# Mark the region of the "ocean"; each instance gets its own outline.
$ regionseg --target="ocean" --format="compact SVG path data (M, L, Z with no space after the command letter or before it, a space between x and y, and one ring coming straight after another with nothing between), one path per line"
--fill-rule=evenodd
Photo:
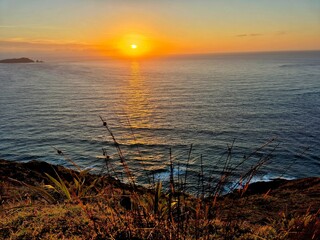
M296 52L196 55L153 60L133 61L108 60L104 61L52 62L25 64L0 64L0 158L15 161L39 160L71 167L73 166L56 152L55 148L62 150L64 154L82 168L90 168L95 173L108 172L115 175L121 180L126 181L121 163L112 139L101 121L99 116L106 120L124 155L128 166L138 183L144 185L151 179L167 181L170 174L170 158L173 162L175 178L184 179L187 164L188 183L196 188L200 175L206 183L219 179L227 160L229 164L228 170L232 170L231 178L236 179L265 160L260 168L256 171L253 181L268 180L279 177L290 179L320 175L320 52ZM110 157L107 168L105 162L101 157L103 148Z

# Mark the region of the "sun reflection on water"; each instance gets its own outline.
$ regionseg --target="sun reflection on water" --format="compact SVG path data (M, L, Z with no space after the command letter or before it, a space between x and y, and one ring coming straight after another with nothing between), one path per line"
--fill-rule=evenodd
M132 137L127 139L129 140L128 144L136 144L134 143L144 144L150 140L144 139L142 135L137 135L137 131L134 129L150 129L152 126L152 118L154 110L149 101L150 97L150 90L146 82L145 76L141 73L140 66L140 62L133 61L130 66L130 75L128 79L128 84L124 93L125 97L124 112L125 116L129 121L131 127L135 134L136 142Z
M127 97L127 103L125 107L125 111L131 122L131 128L151 128L151 119L153 110L149 103L150 92L146 83L145 84L145 79L140 70L140 66L139 62L131 62L131 71L129 79L127 93L126 91Z
M149 171L159 170L164 168L167 166L162 163L164 158L162 153L159 150L159 146L163 144L163 136L158 136L154 133L159 127L157 124L157 120L158 116L156 106L152 100L153 99L150 79L148 79L148 75L143 71L143 65L136 61L130 62L129 71L122 93L123 97L121 107L118 112L118 116L122 126L120 132L116 133L121 135L120 140L121 144L124 144L123 149L128 159L133 160L130 166L136 173L142 177L145 175L141 169Z

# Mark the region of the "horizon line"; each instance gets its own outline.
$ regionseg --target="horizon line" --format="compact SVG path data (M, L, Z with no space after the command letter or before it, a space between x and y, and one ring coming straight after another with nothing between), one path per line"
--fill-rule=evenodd
M58 57L48 56L48 60L53 59L57 60L61 59L65 59L76 61L77 59L80 61L93 61L95 60L100 61L113 59L114 60L139 60L158 59L173 58L178 57L178 58L195 56L199 56L222 55L230 55L253 54L283 53L306 52L320 52L320 49L306 49L304 50L271 50L253 51L234 51L216 52L200 53L202 52L196 53L175 53L163 55L159 55L151 56L147 58L115 58L111 56L85 56L87 55L79 56L73 56L71 55ZM22 57L31 58L38 58L39 60L39 57L22 56L16 56L14 57L6 57L3 59L16 58L24 58ZM44 57L40 57L45 60L45 55Z

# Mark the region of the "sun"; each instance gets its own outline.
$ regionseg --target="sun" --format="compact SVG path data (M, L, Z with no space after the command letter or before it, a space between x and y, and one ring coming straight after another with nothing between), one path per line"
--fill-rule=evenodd
M145 36L140 34L126 34L124 35L118 39L116 39L116 48L118 51L118 55L119 57L128 58L143 58L149 56L152 51L152 45L148 37Z

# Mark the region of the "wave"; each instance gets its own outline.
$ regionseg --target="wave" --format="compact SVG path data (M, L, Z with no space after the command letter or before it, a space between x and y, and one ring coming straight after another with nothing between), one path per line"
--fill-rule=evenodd
M253 176L249 183L252 184L252 183L261 182L269 182L273 181L277 179L289 180L293 180L297 178L287 175L281 175L273 174L269 173L271 174L259 175ZM239 180L236 180L225 185L223 190L223 194L226 194L231 192L236 189L242 189L248 182L248 180L245 180L239 184Z
M289 68L304 67L312 67L319 66L320 64L320 62L316 62L312 63L303 63L291 64L287 64L279 65L280 68Z

